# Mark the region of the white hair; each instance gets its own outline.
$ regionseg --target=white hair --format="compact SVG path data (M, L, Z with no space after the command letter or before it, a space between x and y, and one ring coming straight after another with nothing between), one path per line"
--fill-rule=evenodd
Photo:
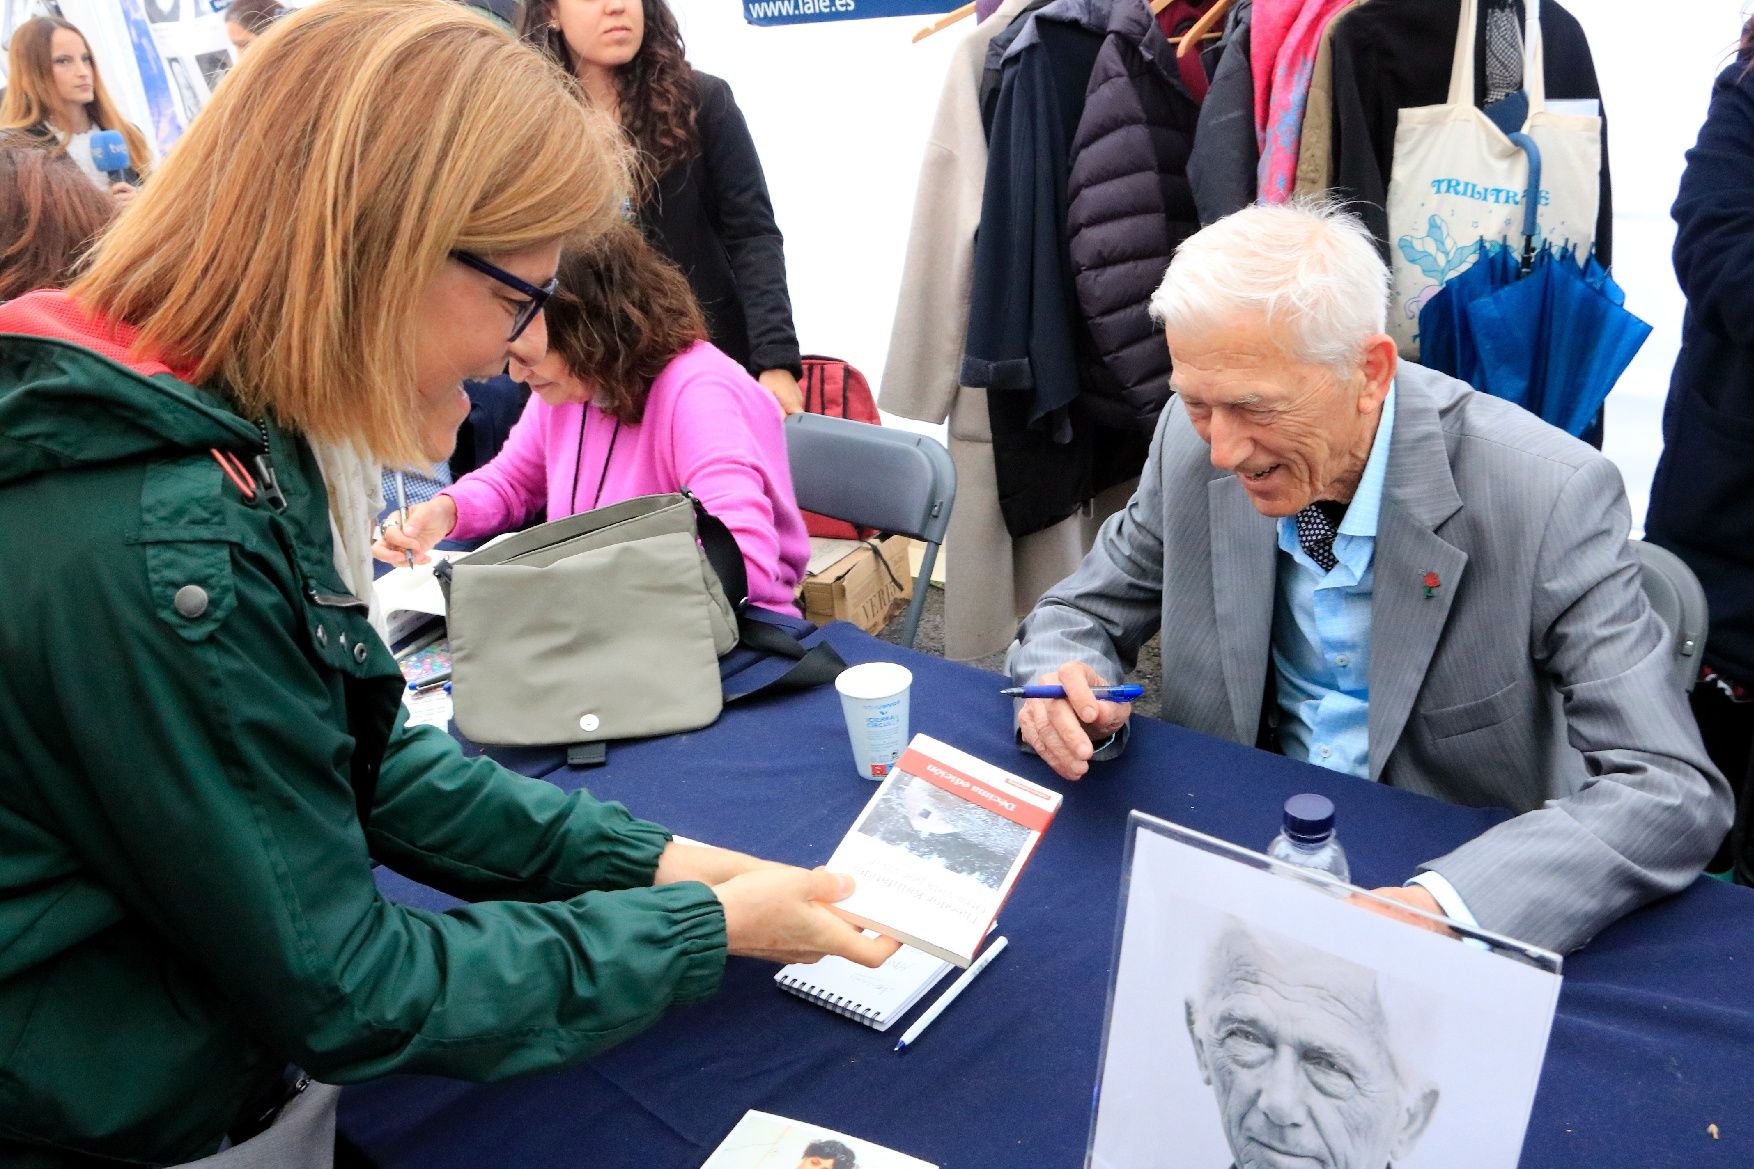
M1389 273L1367 228L1337 203L1324 199L1297 199L1285 204L1247 207L1216 221L1182 242L1149 305L1152 317L1174 332L1207 332L1242 314L1263 320L1279 348L1289 357L1347 373L1357 368L1367 338L1386 331Z

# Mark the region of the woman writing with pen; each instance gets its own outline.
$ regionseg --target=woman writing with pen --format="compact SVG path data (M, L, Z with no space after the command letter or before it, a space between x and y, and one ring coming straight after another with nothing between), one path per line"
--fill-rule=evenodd
M539 312L564 239L601 234L616 218L621 186L613 132L545 61L484 19L446 0L320 0L277 23L244 57L68 292L32 292L0 307L0 580L26 621L0 621L0 938L0 1044L8 1053L0 1110L0 1165L58 1169L97 1164L329 1165L336 1092L322 1086L408 1071L490 1080L576 1062L653 1024L670 1005L711 995L734 953L790 962L836 953L876 966L894 944L863 937L827 908L851 882L673 838L623 809L469 758L442 732L404 724L399 669L340 580L334 530L371 523L369 514L335 516L317 450L338 443L400 466L445 456L467 405L460 382L498 369ZM374 861L474 904L444 915L406 910L378 894Z
M795 593L809 558L809 543L790 478L782 415L750 376L705 339L704 323L683 274L646 244L634 228L616 224L593 245L565 251L544 317L511 344L511 375L529 383L532 397L497 457L410 511L405 525L388 516L375 554L393 564L412 552L420 559L442 538L475 539L520 527L543 515L551 520L643 495L689 490L730 529L745 559L751 604L796 615Z

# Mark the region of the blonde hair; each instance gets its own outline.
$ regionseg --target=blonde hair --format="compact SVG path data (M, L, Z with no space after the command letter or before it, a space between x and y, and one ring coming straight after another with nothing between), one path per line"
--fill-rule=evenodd
M29 129L43 124L55 128L50 117L59 113L60 104L53 78L53 34L61 29L78 35L90 53L90 43L75 25L57 17L41 16L21 23L13 33L8 54L8 81L3 105L0 109L0 129ZM85 107L87 115L98 129L120 131L126 143L132 169L145 176L151 164L151 152L142 131L122 118L103 82L94 54L92 64L93 98Z
M502 255L570 237L591 240L616 221L627 170L614 123L587 108L570 78L485 18L447 0L321 0L275 24L234 68L151 181L100 243L91 268L70 290L90 311L139 329L137 346L187 368L196 383L220 382L246 414L269 412L282 424L321 442L352 441L388 465L422 464L416 405L416 318L425 289L453 250Z

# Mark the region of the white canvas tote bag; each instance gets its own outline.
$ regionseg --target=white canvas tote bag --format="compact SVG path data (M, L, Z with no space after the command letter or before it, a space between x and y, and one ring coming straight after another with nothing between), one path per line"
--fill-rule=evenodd
M1484 240L1506 240L1520 249L1529 166L1527 154L1473 104L1477 0L1462 0L1447 103L1399 110L1386 208L1392 274L1389 329L1405 358L1418 358L1418 312L1437 290L1473 263ZM1577 247L1581 259L1591 248L1599 204L1601 117L1550 112L1546 107L1538 0L1527 0L1524 43L1524 85L1530 108L1523 130L1539 146L1542 162L1535 243Z

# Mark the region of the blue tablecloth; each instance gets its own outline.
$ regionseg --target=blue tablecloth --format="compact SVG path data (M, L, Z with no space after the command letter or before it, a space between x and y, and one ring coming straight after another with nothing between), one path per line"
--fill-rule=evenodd
M848 661L899 660L914 670L911 726L1064 792L1068 798L1000 918L1011 949L903 1056L890 1052L898 1030L882 1035L779 991L769 964L733 959L715 999L674 1011L653 1029L580 1068L489 1086L408 1075L345 1091L341 1127L386 1169L497 1166L694 1169L749 1107L817 1122L952 1168L1074 1169L1083 1164L1113 945L1126 815L1134 807L1257 849L1274 835L1284 798L1309 789L1332 797L1358 884L1388 884L1503 818L1503 812L1455 807L1139 718L1128 754L1070 785L1012 746L1009 702L997 676L900 649L838 624L823 632ZM1524 1166L1754 1166L1754 893L1704 879L1682 894L1624 919L1566 962L1564 991L1525 1147ZM517 752L513 764L569 789L581 784L685 835L804 865L821 864L873 790L855 774L836 694L827 688L732 707L704 731L613 747L607 769L569 772L556 752ZM451 904L441 895L383 871L379 883L390 898L432 908Z

